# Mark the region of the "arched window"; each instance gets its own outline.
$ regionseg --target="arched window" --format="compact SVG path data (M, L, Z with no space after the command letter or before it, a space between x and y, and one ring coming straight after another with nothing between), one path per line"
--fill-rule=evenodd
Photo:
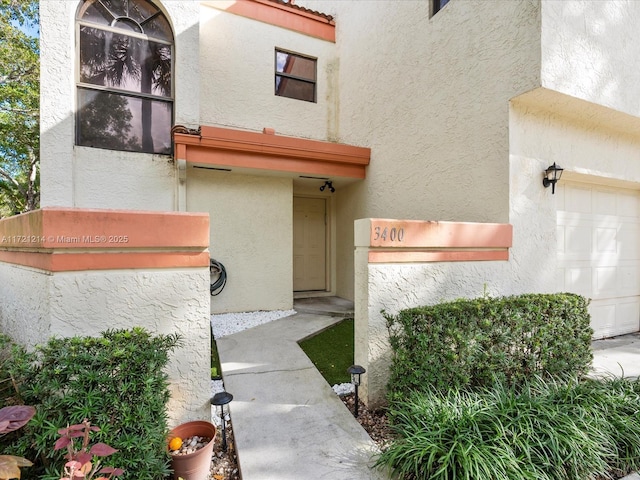
M171 126L173 122L173 34L167 19L156 5L146 0L84 0L79 9L77 17L78 60L77 79L76 145L118 150L167 154L171 153Z

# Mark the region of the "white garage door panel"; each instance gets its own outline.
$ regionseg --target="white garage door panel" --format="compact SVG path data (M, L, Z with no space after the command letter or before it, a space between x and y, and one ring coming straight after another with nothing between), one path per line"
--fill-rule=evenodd
M557 251L558 265L557 290L577 293L591 299L590 310L595 339L637 331L640 327L640 195L636 191L583 184L573 184L568 182L557 189Z

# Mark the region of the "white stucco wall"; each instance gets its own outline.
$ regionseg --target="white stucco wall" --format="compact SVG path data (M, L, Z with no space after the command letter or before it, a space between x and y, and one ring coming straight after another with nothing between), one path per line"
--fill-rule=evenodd
M108 329L124 329L140 326L155 334L176 333L182 335L182 345L171 354L167 372L169 376L171 397L167 407L170 425L175 425L184 421L210 418L210 329L208 283L208 268L160 270L136 270L69 272L50 273L0 262L0 330L16 341L29 347L46 343L51 336L96 336Z
M155 334L176 333L182 335L182 345L173 352L167 370L169 376L171 397L167 407L171 425L195 419L210 419L210 330L208 284L208 268L194 268L192 269L67 272L50 275L49 287L51 331L60 336L84 335L95 336L108 329L121 329L140 326Z
M366 248L356 252L358 275L356 275L355 350L355 362L366 367L367 373L362 389L364 398L369 406L378 406L385 403L386 387L389 377L389 367L391 363L391 353L386 322L381 313L382 309L394 315L403 309L425 305L429 305L460 298L472 298L479 297L486 293L490 295L506 295L520 290L520 286L511 283L508 262L465 262L398 264L366 264Z
M539 85L540 64L539 3L532 1L453 1L433 17L429 18L429 1L377 1L352 2L313 1L309 6L336 15L337 40L340 50L340 141L373 148L366 181L355 184L342 193L337 207L338 229L345 236L338 239L338 263L347 266L337 279L338 293L352 299L353 256L351 228L355 219L366 217L491 222L506 222L509 218L509 186L508 99Z
M335 44L251 19L228 13L221 9L230 2L214 0L201 8L200 38L201 124L223 126L259 131L266 127L275 129L278 134L333 141L337 136L338 95L336 82L338 70L337 49ZM275 75L275 48L317 58L317 103L302 101L274 95Z
M225 265L228 276L227 285L221 293L211 299L211 313L219 313L264 310L284 310L292 308L293 299L292 273L293 269L292 258L293 199L292 180L288 178L252 176L187 167L187 207L189 211L206 212L210 214L211 235L210 256Z
M640 55L640 33L637 26L640 22L640 3L634 0L593 1L589 0L542 0L542 51L542 86L562 93L634 115L640 115L640 73L635 66Z
M175 173L169 156L138 154L83 147L74 147L76 95L75 16L79 1L44 0L40 2L41 42L41 168L42 206L70 206L90 208L109 208L151 210L175 210ZM199 33L198 22L199 2L195 0L175 0L167 2L155 2L164 10L174 30L175 44L174 56L175 66L174 91L175 98L174 123L194 127L199 124Z
M0 332L9 336L17 342L30 347L46 342L51 333L50 305L51 301L49 288L51 279L51 275L38 270L0 262Z

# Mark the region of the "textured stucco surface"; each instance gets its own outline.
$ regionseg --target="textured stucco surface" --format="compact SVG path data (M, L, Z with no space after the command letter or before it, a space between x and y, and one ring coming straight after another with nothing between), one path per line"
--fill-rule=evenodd
M640 33L637 26L640 22L640 3L634 0L593 1L589 0L542 0L541 56L542 60L542 86L581 99L634 115L640 115L640 73L635 66L640 55Z
M223 291L211 299L211 313L220 313L265 310L290 310L293 304L292 283L292 230L293 226L292 181L287 178L248 176L203 169L187 168L187 207L189 211L210 212L211 257L221 262L226 268L228 281Z
M0 262L0 329L15 340L29 347L45 343L52 336L95 336L108 329L123 329L140 326L155 334L176 333L182 335L182 345L172 353L167 370L169 376L171 397L168 405L169 423L174 424L189 420L210 418L210 323L208 287L209 277L207 268L136 271L67 272L52 274Z
M310 138L335 140L337 134L338 94L336 83L338 71L337 48L334 43L310 37L302 34L236 15L206 5L201 8L200 38L201 104L200 115L201 123L207 125L226 126L258 131L266 127L273 128L279 134ZM307 102L274 95L275 75L275 48L317 58L317 103ZM213 5L223 6L229 2L209 2Z
M386 321L382 315L381 310L394 314L403 309L423 305L433 304L458 298L482 296L486 292L490 294L506 294L514 288L509 279L507 262L452 262L448 263L403 264L381 264L359 267L359 271L366 276L361 281L356 280L356 284L366 288L358 291L356 298L356 333L355 362L364 366L367 370L362 389L364 398L369 405L376 406L384 403L391 356Z
M169 375L171 396L168 407L171 424L196 419L208 419L210 415L210 325L208 283L208 268L189 269L134 271L68 272L55 274L49 277L51 332L61 336L84 335L94 336L107 329L130 328L134 326L141 326L156 334L179 333L182 337L182 344L172 355L167 371Z
M171 166L171 156L158 156L120 152L91 148L74 147L74 135L76 95L75 82L75 17L78 1L43 0L40 4L41 48L41 140L42 206L62 206L141 209L148 210L175 210L175 171ZM175 0L167 2L157 2L168 16L174 30L175 44L174 56L175 62L174 96L175 100L174 122L192 127L199 125L199 31L198 24L199 2L192 0Z
M51 276L41 271L0 262L0 332L9 336L17 342L30 348L47 340L50 335L50 286Z
M337 206L338 230L344 234L338 238L337 262L346 266L337 281L339 294L352 298L353 243L350 231L355 219L365 217L486 222L507 222L509 218L508 164L509 160L508 125L508 100L539 85L540 64L539 3L527 0L491 2L467 0L450 3L435 16L429 18L429 3L418 1L315 2L313 7L335 14L340 47L340 141L372 147L372 156L366 180L345 189Z

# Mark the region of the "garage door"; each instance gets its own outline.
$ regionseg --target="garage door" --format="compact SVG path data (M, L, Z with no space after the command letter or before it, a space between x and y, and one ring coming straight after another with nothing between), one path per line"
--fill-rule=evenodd
M587 184L561 182L557 189L558 275L558 290L577 293L591 299L590 310L595 339L639 331L640 327L640 218L640 195L634 190L618 189Z

